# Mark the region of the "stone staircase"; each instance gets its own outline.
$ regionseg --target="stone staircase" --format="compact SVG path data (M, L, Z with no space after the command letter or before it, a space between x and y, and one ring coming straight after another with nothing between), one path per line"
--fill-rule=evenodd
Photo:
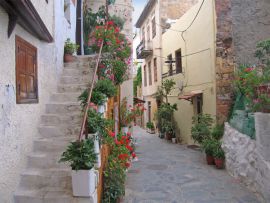
M62 153L65 149L69 142L74 141L78 136L82 120L80 104L77 99L78 97L91 81L95 63L94 56L87 57L77 57L75 62L66 64L65 63L62 75L59 81L57 92L51 94L50 101L46 106L46 110L45 114L41 116L41 122L39 128L39 136L34 140L33 147L33 152L28 156L27 167L21 174L21 179L18 187L14 195L14 203L69 203L94 202L89 198L75 198L72 196L71 179L71 170L68 165L58 162Z

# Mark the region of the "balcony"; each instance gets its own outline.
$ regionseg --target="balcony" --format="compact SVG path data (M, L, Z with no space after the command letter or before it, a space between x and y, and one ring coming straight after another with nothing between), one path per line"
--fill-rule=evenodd
M144 59L153 54L153 49L152 42L148 41L149 42L142 41L141 42L136 49L137 59Z

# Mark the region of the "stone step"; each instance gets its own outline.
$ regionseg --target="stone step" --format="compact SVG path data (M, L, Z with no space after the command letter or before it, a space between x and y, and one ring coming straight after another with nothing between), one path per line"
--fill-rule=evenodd
M71 168L65 163L59 163L60 157L61 159L62 152L52 152L48 153L42 152L37 152L30 154L27 158L27 165L29 168L44 169L56 168L60 169L66 169Z
M95 61L84 61L80 62L74 61L76 62L66 63L64 65L64 69L85 69L85 70L89 69L93 69L95 66Z
M15 192L14 199L14 203L95 203L97 192L94 193L92 197L86 198L73 197L72 195L72 191L70 190L66 190L60 189L56 187L48 187L46 188L29 190L23 189L19 189L19 190Z
M58 93L63 93L67 92L72 93L81 93L86 89L90 86L89 85L88 83L83 83L85 84L59 84L57 90L58 88Z
M50 97L50 101L58 103L67 102L78 102L78 98L80 95L80 93L53 93Z
M80 69L68 68L64 68L62 74L62 76L88 76L90 77L93 73L94 70L92 68Z
M83 83L87 84L91 83L92 79L92 76L86 75L84 76L62 76L60 79L59 84L64 84L62 85L69 84L79 84Z
M40 190L36 189L30 190L31 189L26 190L24 189L17 190L14 196L14 203L74 203L71 191L65 190L61 190L57 188L52 188L51 191L48 191L44 189L42 190L41 188Z
M58 138L65 138L67 139L75 135L78 135L80 131L80 129L81 123L77 124L71 125L51 126L39 126L39 132L41 136L40 136L41 138L54 139L54 140Z
M76 112L79 114L81 111L81 107L79 103L79 102L68 102L64 103L52 103L46 104L46 113L53 114L68 114Z
M72 126L77 126L81 125L82 119L82 115L81 113L77 113L78 114L57 115L59 114L45 114L41 116L41 125L44 126L57 126L61 125Z
M21 174L21 179L19 187L27 189L38 189L46 187L55 187L63 189L70 189L71 187L71 170L63 169L59 169L54 171L52 170L42 170L32 169L30 170L28 169Z
M36 152L59 152L60 155L61 153L61 152L65 151L65 150L71 141L75 141L76 140L76 136L72 137L68 137L64 139L49 139L45 138L34 140L33 147L33 151Z

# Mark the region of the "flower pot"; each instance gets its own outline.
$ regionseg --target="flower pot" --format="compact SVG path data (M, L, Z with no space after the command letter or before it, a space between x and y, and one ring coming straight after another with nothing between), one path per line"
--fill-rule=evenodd
M217 169L223 169L224 167L224 159L215 158L214 161L215 159L215 164Z
M96 168L100 168L101 166L101 154L99 154L101 153L97 154L97 160L95 161L97 161L95 165Z
M171 133L166 133L166 139L168 140L172 140L172 136Z
M101 153L100 152L99 140L97 139L94 140L95 153L97 154Z
M90 197L95 191L97 184L98 179L98 175L96 171L92 168L91 170L77 170L79 171L72 170L72 180L73 196L82 197Z
M129 130L129 128L127 127L123 127L121 128L123 133L127 134Z
M215 165L215 161L213 156L211 155L207 155L206 153L206 161L208 165Z
M75 59L75 57L73 55L69 54L64 54L64 62L69 63L69 62L73 62Z
M99 105L98 108L98 112L103 114L104 112L105 114L105 105Z
M176 143L176 138L172 138L172 143Z

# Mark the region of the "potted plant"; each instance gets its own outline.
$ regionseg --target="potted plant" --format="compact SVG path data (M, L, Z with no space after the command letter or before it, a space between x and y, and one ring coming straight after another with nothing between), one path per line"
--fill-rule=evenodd
M72 62L74 61L74 57L73 56L74 52L78 49L79 46L74 43L71 42L70 38L69 38L65 41L64 52L64 62Z
M134 119L134 115L132 110L131 112L128 108L127 102L127 98L126 97L121 101L120 108L120 123L121 129L123 133L127 133L131 124Z
M213 153L216 166L217 169L222 169L224 168L225 154L224 150L221 148L221 144L219 141L215 148Z
M173 144L177 143L177 141L175 133L173 133L172 136L172 143L175 143Z
M146 126L147 128L147 132L153 134L155 133L155 128L153 122L149 121L150 122L147 122Z
M191 136L196 143L202 144L203 140L209 138L211 135L211 129L213 122L213 118L208 114L200 114L196 116L193 116L192 121L193 127L192 125L191 132Z
M214 157L213 155L218 142L218 141L212 138L206 138L208 139L204 139L202 143L202 147L206 155L206 161L208 165L215 165Z
M71 142L61 157L60 162L69 162L72 169L72 181L73 195L81 197L90 197L93 193L97 185L97 174L94 169L94 165L97 159L96 154L94 150L94 142L93 138L91 138L80 141Z

